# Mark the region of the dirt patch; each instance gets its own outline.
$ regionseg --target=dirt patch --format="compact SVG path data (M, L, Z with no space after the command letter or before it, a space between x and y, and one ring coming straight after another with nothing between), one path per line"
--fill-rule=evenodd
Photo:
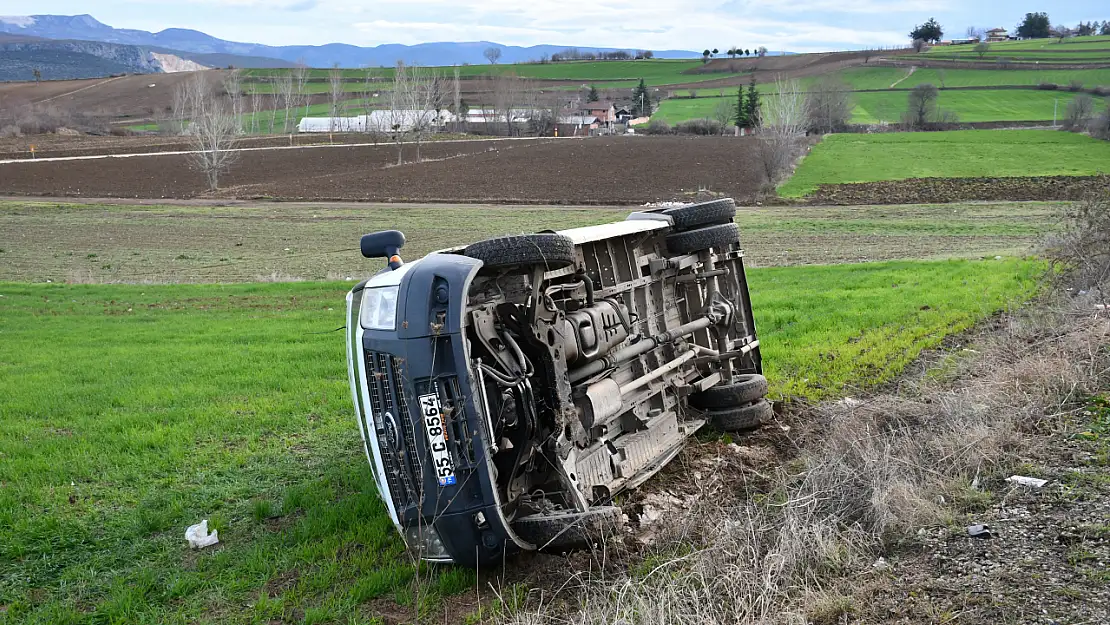
M821 185L817 191L805 200L810 203L838 205L944 203L964 201L1032 201L1079 200L1089 192L1104 188L1107 179L1096 176L1047 176L1043 177L963 178L923 178L889 181L827 185Z
M0 160L86 156L114 154L132 154L186 151L194 149L179 136L126 136L122 137L89 135L69 136L54 134L46 134L0 139ZM336 144L358 144L373 143L372 138L364 134L349 134L337 133L333 135L325 134L301 134L258 137L243 137L239 146L246 148L279 147ZM32 145L35 149L33 156L30 149Z
M273 598L281 595L296 586L300 578L300 571L297 569L290 569L290 570L280 573L266 582L262 590L268 597Z
M609 137L584 139L426 143L420 150L425 161L392 168L397 153L391 145L247 152L221 181L220 198L267 198L289 200L347 200L393 202L489 202L557 204L640 204L651 201L693 199L704 189L744 201L753 200L765 179L756 162L756 142L750 138L720 137ZM0 193L55 196L153 198L189 198L206 195L202 175L189 169L184 155L0 165ZM414 159L414 147L406 146L406 158Z
M190 198L202 195L207 191L203 176L189 167L188 158L182 154L36 163L22 162L0 165L0 191L21 195L150 198ZM331 189L336 180L351 185L375 176L374 172L396 162L396 147L384 144L379 146L307 148L303 149L243 152L239 162L220 181L229 188L250 187L255 195L272 195L267 189L285 182L310 189L319 187L321 192ZM465 141L445 143L428 143L421 147L421 157L439 159L485 151L504 142ZM405 146L407 158L415 157L413 146Z

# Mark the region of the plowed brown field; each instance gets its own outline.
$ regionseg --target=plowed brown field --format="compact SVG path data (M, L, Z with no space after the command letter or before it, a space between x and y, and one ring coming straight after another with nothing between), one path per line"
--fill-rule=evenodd
M422 151L423 162L395 166L395 146L340 147L244 152L229 174L220 179L222 188L214 197L326 200L541 203L546 204L637 204L651 201L689 199L703 189L731 196L742 202L753 198L765 180L756 158L755 141L743 137L613 137L581 140L481 141L424 144ZM163 155L125 158L28 163L0 164L0 194L124 198L189 198L207 196L201 174L189 168L185 155ZM405 146L406 159L414 158L413 146Z

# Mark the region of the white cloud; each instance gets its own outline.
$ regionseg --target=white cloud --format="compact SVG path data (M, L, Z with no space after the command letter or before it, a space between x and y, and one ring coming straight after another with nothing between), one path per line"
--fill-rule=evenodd
M603 0L568 10L549 0L538 0L527 3L491 0L483 5L452 11L428 21L378 19L354 22L353 26L370 43L394 42L412 44L431 40L486 39L510 45L533 45L539 43L562 45L628 47L659 49L696 49L734 45L757 47L763 45L774 50L800 51L901 44L906 37L900 32L839 27L796 19L776 19L772 17L750 17L722 9L723 3L699 3L696 8L684 8L674 3L650 0L634 3L617 0ZM615 5L637 4L637 10L619 11ZM447 6L446 2L430 0L423 7ZM503 13L496 10L502 5L508 7Z

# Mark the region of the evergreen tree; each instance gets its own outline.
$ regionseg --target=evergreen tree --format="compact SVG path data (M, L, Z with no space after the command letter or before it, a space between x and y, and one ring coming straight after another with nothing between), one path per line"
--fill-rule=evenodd
M646 117L652 115L652 105L650 95L642 77L638 86L634 89L633 96L633 101L632 112L635 117Z
M600 100L599 94L595 86L591 84L587 99L588 102L596 102Z
M745 112L746 111L748 127L755 128L759 126L760 120L760 97L756 88L756 83L755 76L753 75L749 86Z
M747 110L745 106L744 88L742 85L738 87L737 97L737 101L735 109L735 123L738 128L744 128L748 127L747 120Z

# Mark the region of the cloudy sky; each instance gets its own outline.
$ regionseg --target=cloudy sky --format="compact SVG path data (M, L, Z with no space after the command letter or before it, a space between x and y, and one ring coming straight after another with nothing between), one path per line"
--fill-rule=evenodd
M949 35L961 36L968 26L1012 28L1026 11L1048 11L1053 22L1071 25L1081 21L1110 19L1110 4L1103 0L1058 0L1054 2L1014 0L678 0L588 0L582 3L559 0L214 0L106 0L86 1L3 0L1 12L7 15L88 13L110 26L157 31L171 27L196 29L224 39L274 45L345 43L360 45L485 40L520 46L539 44L691 50L738 45L800 52L904 44L911 27L935 15Z

